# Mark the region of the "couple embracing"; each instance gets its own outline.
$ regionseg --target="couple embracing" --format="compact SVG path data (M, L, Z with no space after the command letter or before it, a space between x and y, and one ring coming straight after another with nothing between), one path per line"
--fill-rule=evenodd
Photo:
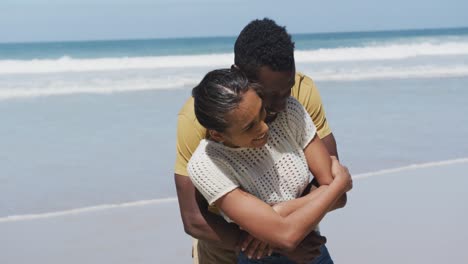
M352 180L347 168L341 165L337 159L336 143L327 121L318 91L311 79L295 71L294 44L286 30L269 19L251 21L241 32L235 43L235 61L231 68L214 70L208 73L192 91L192 96L185 104L178 115L177 150L175 179L180 209L185 231L194 238L194 262L202 264L209 263L333 263L325 244L325 238L319 234L318 224L328 212L346 205L346 194L352 187Z

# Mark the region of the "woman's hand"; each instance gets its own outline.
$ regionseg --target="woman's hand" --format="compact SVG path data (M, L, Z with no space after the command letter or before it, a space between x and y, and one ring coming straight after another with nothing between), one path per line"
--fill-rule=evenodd
M334 182L337 181L337 185L338 184L342 187L344 192L347 192L351 190L353 186L353 183L352 178L347 167L340 164L338 160L335 156L331 156L332 163L331 166L331 170L334 181Z

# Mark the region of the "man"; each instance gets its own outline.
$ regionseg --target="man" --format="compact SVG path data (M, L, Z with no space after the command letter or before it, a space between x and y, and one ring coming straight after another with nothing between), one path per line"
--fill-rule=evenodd
M262 91L267 113L267 122L275 119L278 112L284 111L287 97L294 96L308 111L317 129L318 135L325 144L331 156L337 156L336 142L327 122L319 94L312 80L304 75L295 72L294 51L294 44L285 29L269 19L253 20L244 28L237 39L235 45L235 66L244 72L250 79L258 82L264 87ZM186 233L199 240L194 246L194 262L203 264L210 263L236 263L237 254L235 250L244 239L245 235L236 224L228 224L213 208L208 209L208 204L196 190L191 182L186 169L188 161L200 142L206 135L206 131L197 121L194 113L193 98L189 98L181 110L178 117L177 148L177 154L175 170L175 179L181 215ZM308 236L294 252L283 253L293 260L300 263L308 262L318 255L328 253L323 245L326 239L313 232ZM345 195L334 208L344 207L346 200ZM249 247L255 254L255 244Z

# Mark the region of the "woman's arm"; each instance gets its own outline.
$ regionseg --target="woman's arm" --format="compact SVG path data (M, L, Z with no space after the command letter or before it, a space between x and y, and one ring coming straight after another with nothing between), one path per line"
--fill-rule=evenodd
M307 202L304 206L285 217L279 215L267 204L250 194L243 191L238 188L226 194L215 202L216 206L221 209L224 213L246 231L255 237L270 244L274 247L286 250L293 250L304 238L307 234L311 232L341 195L348 190L349 183L351 179L345 176L338 177L328 186L321 186L317 191L317 195L306 195Z
M301 207L307 202L307 198L304 198L304 196L312 194L313 195L317 195L317 187L310 183L310 186L306 189L301 197L292 200L286 201L273 205L276 212L283 216L286 216ZM336 158L332 157L332 175L339 175L337 174L345 175L351 177L347 168L339 163L339 162ZM346 197L346 192L340 198L334 205L331 209L332 210L343 207L345 203Z
M273 209L279 214L284 217L289 215L300 208L304 206L311 200L318 197L323 191L325 189L312 186L309 193L306 194L301 197L292 200L281 202L272 206Z
M320 138L316 135L305 148L304 151L305 156L309 169L312 173L319 184L320 185L329 185L333 180L332 172L331 171L332 161L328 152L325 146Z
M334 177L332 171L336 174L345 174L350 177L349 173L345 167L341 165L336 158L330 158L329 154L320 138L316 135L306 147L304 153L310 170L313 174L320 186L328 185L333 181ZM296 199L280 203L273 206L276 211L283 216L287 216L298 209L304 206L308 200L305 196ZM330 209L330 211L344 206L346 199L346 194L344 193ZM319 190L317 189L312 189L310 194L313 194Z
M349 174L347 168L341 165L336 157L330 158L329 153L325 145L321 139L316 135L310 143L305 147L304 152L308 165L309 169L312 173L320 186L330 184L334 177L337 177L337 174ZM330 209L330 211L340 208L344 207L347 201L346 193L344 193Z

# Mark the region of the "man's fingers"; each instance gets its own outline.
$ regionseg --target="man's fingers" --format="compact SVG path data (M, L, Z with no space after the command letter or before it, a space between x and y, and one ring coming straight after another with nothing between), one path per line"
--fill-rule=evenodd
M321 244L325 244L327 241L326 237L324 236L318 235L319 240Z
M266 256L268 252L268 244L264 242L261 242L258 247L257 249L256 256L254 256L258 259L259 259Z
M246 239L242 242L241 246L241 250L244 251L249 247L249 245L254 238L255 237L250 236L252 235L247 235Z
M273 249L270 245L268 248L268 254L266 255L271 256L273 252Z
M327 240L325 236L322 236L317 233L317 232L314 231L310 233L306 236L305 241L304 241L308 248L309 247L314 246L319 247L323 244L325 244ZM302 243L299 245L304 245L304 243ZM311 243L313 244L310 244Z
M255 253L258 247L262 242L260 240L256 239L254 239L250 244L248 247L245 251L248 257L249 258L253 258L255 257Z

